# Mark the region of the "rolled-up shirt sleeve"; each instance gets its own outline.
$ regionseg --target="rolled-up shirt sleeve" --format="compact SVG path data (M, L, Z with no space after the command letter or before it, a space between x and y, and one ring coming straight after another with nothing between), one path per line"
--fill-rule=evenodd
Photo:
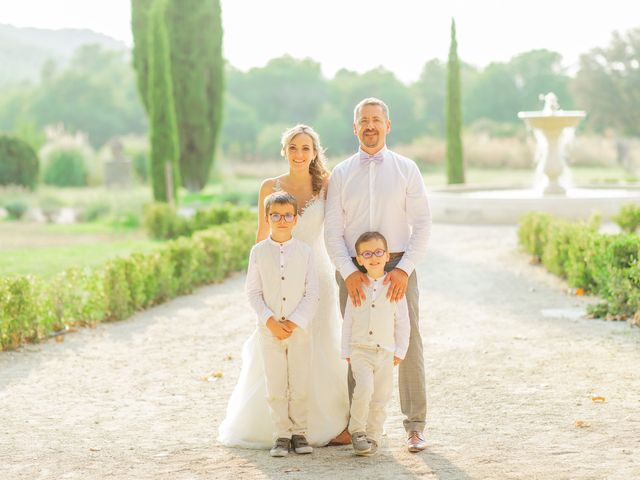
M415 270L416 266L425 256L430 235L432 219L423 178L417 166L413 164L410 169L406 197L406 209L408 222L411 227L411 235L409 241L408 247L405 252L397 267L405 272L409 275Z
M312 320L316 313L319 301L319 285L318 278L312 254L309 254L309 258L307 266L307 270L305 280L305 292L303 297L289 317L290 320L304 330L308 330Z
M325 212L325 242L330 259L344 280L357 270L349 254L345 239L345 221L344 210L342 204L341 191L342 171L336 168L332 174L329 182Z
M257 322L266 325L267 320L274 315L273 311L269 309L264 299L262 282L257 265L255 251L255 247L251 250L245 286L245 291L252 309L256 312L257 318Z

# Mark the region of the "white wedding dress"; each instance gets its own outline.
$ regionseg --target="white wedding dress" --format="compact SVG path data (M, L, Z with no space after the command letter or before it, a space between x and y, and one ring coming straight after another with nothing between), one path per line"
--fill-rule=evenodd
M347 427L349 408L347 381L347 362L340 358L341 322L339 316L334 271L325 248L323 230L325 200L323 191L307 203L293 231L293 236L313 247L315 263L319 278L320 300L317 313L312 322L311 330L312 360L309 374L308 417L307 439L314 446L325 445ZM255 330L244 344L242 350L242 366L238 381L229 400L226 417L219 427L218 441L224 445L251 448L270 448L273 442L272 436L274 429L267 404L264 369L258 341L258 334Z

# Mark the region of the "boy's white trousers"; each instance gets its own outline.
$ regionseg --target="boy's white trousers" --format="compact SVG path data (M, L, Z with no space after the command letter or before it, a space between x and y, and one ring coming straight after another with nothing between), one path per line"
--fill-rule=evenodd
M393 381L393 360L394 354L382 348L365 348L352 346L350 361L355 383L350 413L349 432L365 432L367 436L380 444L386 414L385 409L392 393Z
M268 405L275 428L273 435L274 440L278 438L290 438L294 434L306 435L307 421L308 374L311 356L309 338L307 332L300 328L296 328L290 337L284 340L279 340L263 325L259 326L261 351L264 364Z

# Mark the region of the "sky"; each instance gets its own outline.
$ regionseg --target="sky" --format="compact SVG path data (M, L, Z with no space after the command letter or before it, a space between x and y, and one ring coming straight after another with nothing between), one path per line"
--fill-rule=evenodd
M640 17L635 15L634 0L536 0L451 0L447 1L399 0L221 0L224 32L224 55L232 65L243 70L264 65L272 58L287 54L300 58L310 57L320 63L324 74L331 78L340 67L362 72L381 66L391 70L404 82L416 81L426 61L435 58L446 60L450 38L450 22L453 15L456 21L459 58L480 68L493 61L507 61L514 55L537 48L547 48L562 54L569 69L575 70L579 55L593 48L607 46L614 30L623 32L640 26ZM106 34L131 45L130 18L130 0L0 0L0 22L23 27L58 28L87 28Z

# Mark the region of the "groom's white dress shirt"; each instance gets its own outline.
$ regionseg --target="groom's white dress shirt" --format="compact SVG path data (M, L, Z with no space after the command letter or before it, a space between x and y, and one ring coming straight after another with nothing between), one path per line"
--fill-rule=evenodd
M251 306L257 315L259 324L265 325L270 316L274 316L275 320L281 321L288 319L304 329L308 328L317 309L319 298L319 291L317 275L314 265L311 249L307 244L294 238L282 243L278 243L269 237L256 245L251 249L245 288Z
M358 152L334 167L330 178L325 213L325 238L327 249L333 263L344 280L357 269L352 260L356 256L355 242L362 233L369 231L378 231L386 238L389 252L405 252L397 267L410 275L426 253L431 225L431 216L422 175L413 161L384 147L382 151L383 161L363 163Z

